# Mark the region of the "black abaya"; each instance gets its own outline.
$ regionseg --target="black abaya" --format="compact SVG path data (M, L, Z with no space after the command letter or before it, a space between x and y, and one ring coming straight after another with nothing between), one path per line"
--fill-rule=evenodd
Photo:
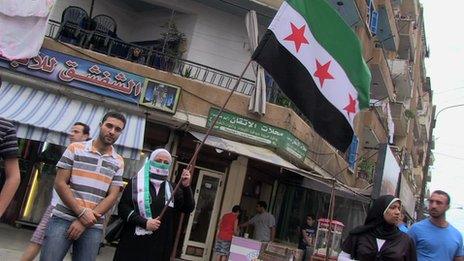
M181 184L181 187L174 196L174 208L168 207L161 222L159 229L154 231L151 235L143 235L141 236L135 235L135 226L146 228L146 219L139 215L137 210L130 216L129 220L125 223L117 249L114 258L115 261L136 261L144 261L153 260L168 261L170 257L175 233L174 226L177 222L175 218L176 211L180 211L187 214L194 210L194 201L192 191L190 187L183 187ZM160 187L158 195L156 195L156 191L152 184L150 184L150 191L152 202L150 205L153 218L159 216L165 204L165 185L163 182ZM119 216L126 221L128 216L134 209L132 197L132 182L128 183L118 206Z
M343 243L342 248L343 252L350 254L351 258L360 261L417 261L415 245L410 237L406 234L400 231L395 224L390 224L384 219L384 214L391 205L400 200L390 195L383 195L375 200L367 215L364 225L357 227L351 231L349 235ZM376 239L386 240L379 251Z
M393 239L385 241L379 252L376 239L371 233L364 233L363 234L349 235L342 245L342 250L347 253L351 254L351 257L361 261L417 261L415 246L413 242L406 233L402 233Z

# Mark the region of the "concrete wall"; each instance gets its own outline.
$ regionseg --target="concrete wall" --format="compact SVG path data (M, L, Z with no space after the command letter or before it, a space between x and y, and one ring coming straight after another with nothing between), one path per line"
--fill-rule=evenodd
M101 62L103 62L126 71L150 78L176 85L182 87L182 93L178 107L178 111L174 116L140 107L140 111L149 114L149 118L177 128L187 121L192 125L189 126L199 129L204 128L209 110L211 106L221 107L225 101L229 91L225 89L193 80L145 66L123 60L87 50L80 49L74 52L75 46L69 46L59 43L47 38L44 42L44 47L50 49L65 53L86 59L93 57ZM248 103L249 97L239 93L235 93L229 102L226 109L241 115L282 128L287 129L297 137L308 145L311 150L318 153L308 153L310 159L305 160L306 168L315 164L322 166L324 170L333 173L337 173L344 169L347 164L345 160L317 134L294 112L290 109L268 103L266 116L261 117L248 113ZM351 174L347 179L349 185L355 184ZM296 164L302 166L302 162L293 162ZM331 153L331 156L322 155L326 153ZM343 177L342 173L338 176Z
M186 35L188 49L183 58L237 75L241 72L251 55L249 43L244 19L244 15L231 14L206 6L194 1L186 0L170 1L166 0L160 1L153 0L148 2L161 8L145 11L135 10L124 1L99 0L94 3L93 15L106 14L114 18L117 24L117 35L122 39L129 42L146 41L160 39L164 29L160 27L169 21L174 9L173 20L179 30ZM78 6L90 13L91 0L63 0L57 2L52 11L51 20L61 21L61 16L64 9L69 6ZM246 78L255 79L250 67L245 76ZM260 25L261 36L266 29L266 25Z
M231 212L233 205L239 205L241 200L243 189L247 171L248 158L242 156L238 156L237 160L233 161L230 166L230 170L227 176L227 181L225 181L226 186L224 191L224 195L221 209L220 213L220 217L227 213Z

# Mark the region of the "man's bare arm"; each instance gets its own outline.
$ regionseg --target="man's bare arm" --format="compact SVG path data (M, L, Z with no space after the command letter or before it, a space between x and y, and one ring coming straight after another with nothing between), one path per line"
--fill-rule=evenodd
M4 185L0 193L0 217L1 217L13 198L18 187L20 183L20 173L19 166L17 158L13 158L4 160L5 173L5 177L6 177Z
M65 205L69 208L77 215L79 215L83 210L83 208L79 205L72 192L69 186L69 182L71 175L71 170L64 169L58 168L55 180L54 186L60 198Z
M99 216L95 216L92 210L80 206L74 196L69 186L69 182L71 175L71 170L67 170L58 168L57 174L55 180L55 188L63 203L75 213L79 220L84 226L89 227L96 223Z
M118 186L110 186L107 196L95 207L93 211L100 215L103 215L113 207L117 200L120 192L122 191L122 187Z

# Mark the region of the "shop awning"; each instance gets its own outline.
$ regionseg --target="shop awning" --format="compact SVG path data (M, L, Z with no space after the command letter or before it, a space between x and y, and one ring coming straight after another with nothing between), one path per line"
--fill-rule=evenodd
M224 150L229 151L251 158L263 161L271 164L280 166L288 170L307 178L303 183L302 186L315 190L323 192L330 193L331 189L330 180L319 174L301 169L282 158L271 150L264 148L243 143L230 140L212 135L209 135L204 144ZM338 182L336 185L336 195L355 200L357 200L368 203L369 199L354 189L346 185L341 186ZM204 140L205 134L193 131L189 131L197 140Z
M296 166L282 158L272 151L268 149L234 141L211 135L209 135L205 143L207 145L218 148L224 150L229 151L251 158L259 160L286 168L293 169L297 168ZM199 140L204 140L205 134L197 132L191 131L190 132L193 136Z
M104 114L111 109L103 106L85 102L67 97L3 81L0 88L0 117L2 117L16 122L18 126L17 137L22 138L45 142L65 146L68 144L67 134L74 123L78 121L88 124L91 129L91 137L94 138L98 135L99 124ZM145 117L123 113L127 119L126 127L116 143L116 150L125 158L137 159L139 153L143 147L143 142L145 126Z

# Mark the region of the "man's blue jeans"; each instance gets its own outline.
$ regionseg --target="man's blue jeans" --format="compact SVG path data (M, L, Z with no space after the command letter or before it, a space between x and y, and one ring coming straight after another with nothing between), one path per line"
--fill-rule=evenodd
M67 238L67 231L72 222L55 216L52 216L50 220L47 230L45 234L44 243L41 250L40 261L62 261L66 255L71 245L73 245L72 258L73 261L91 261L96 260L102 237L102 230L97 228L87 228L78 239L74 241Z

